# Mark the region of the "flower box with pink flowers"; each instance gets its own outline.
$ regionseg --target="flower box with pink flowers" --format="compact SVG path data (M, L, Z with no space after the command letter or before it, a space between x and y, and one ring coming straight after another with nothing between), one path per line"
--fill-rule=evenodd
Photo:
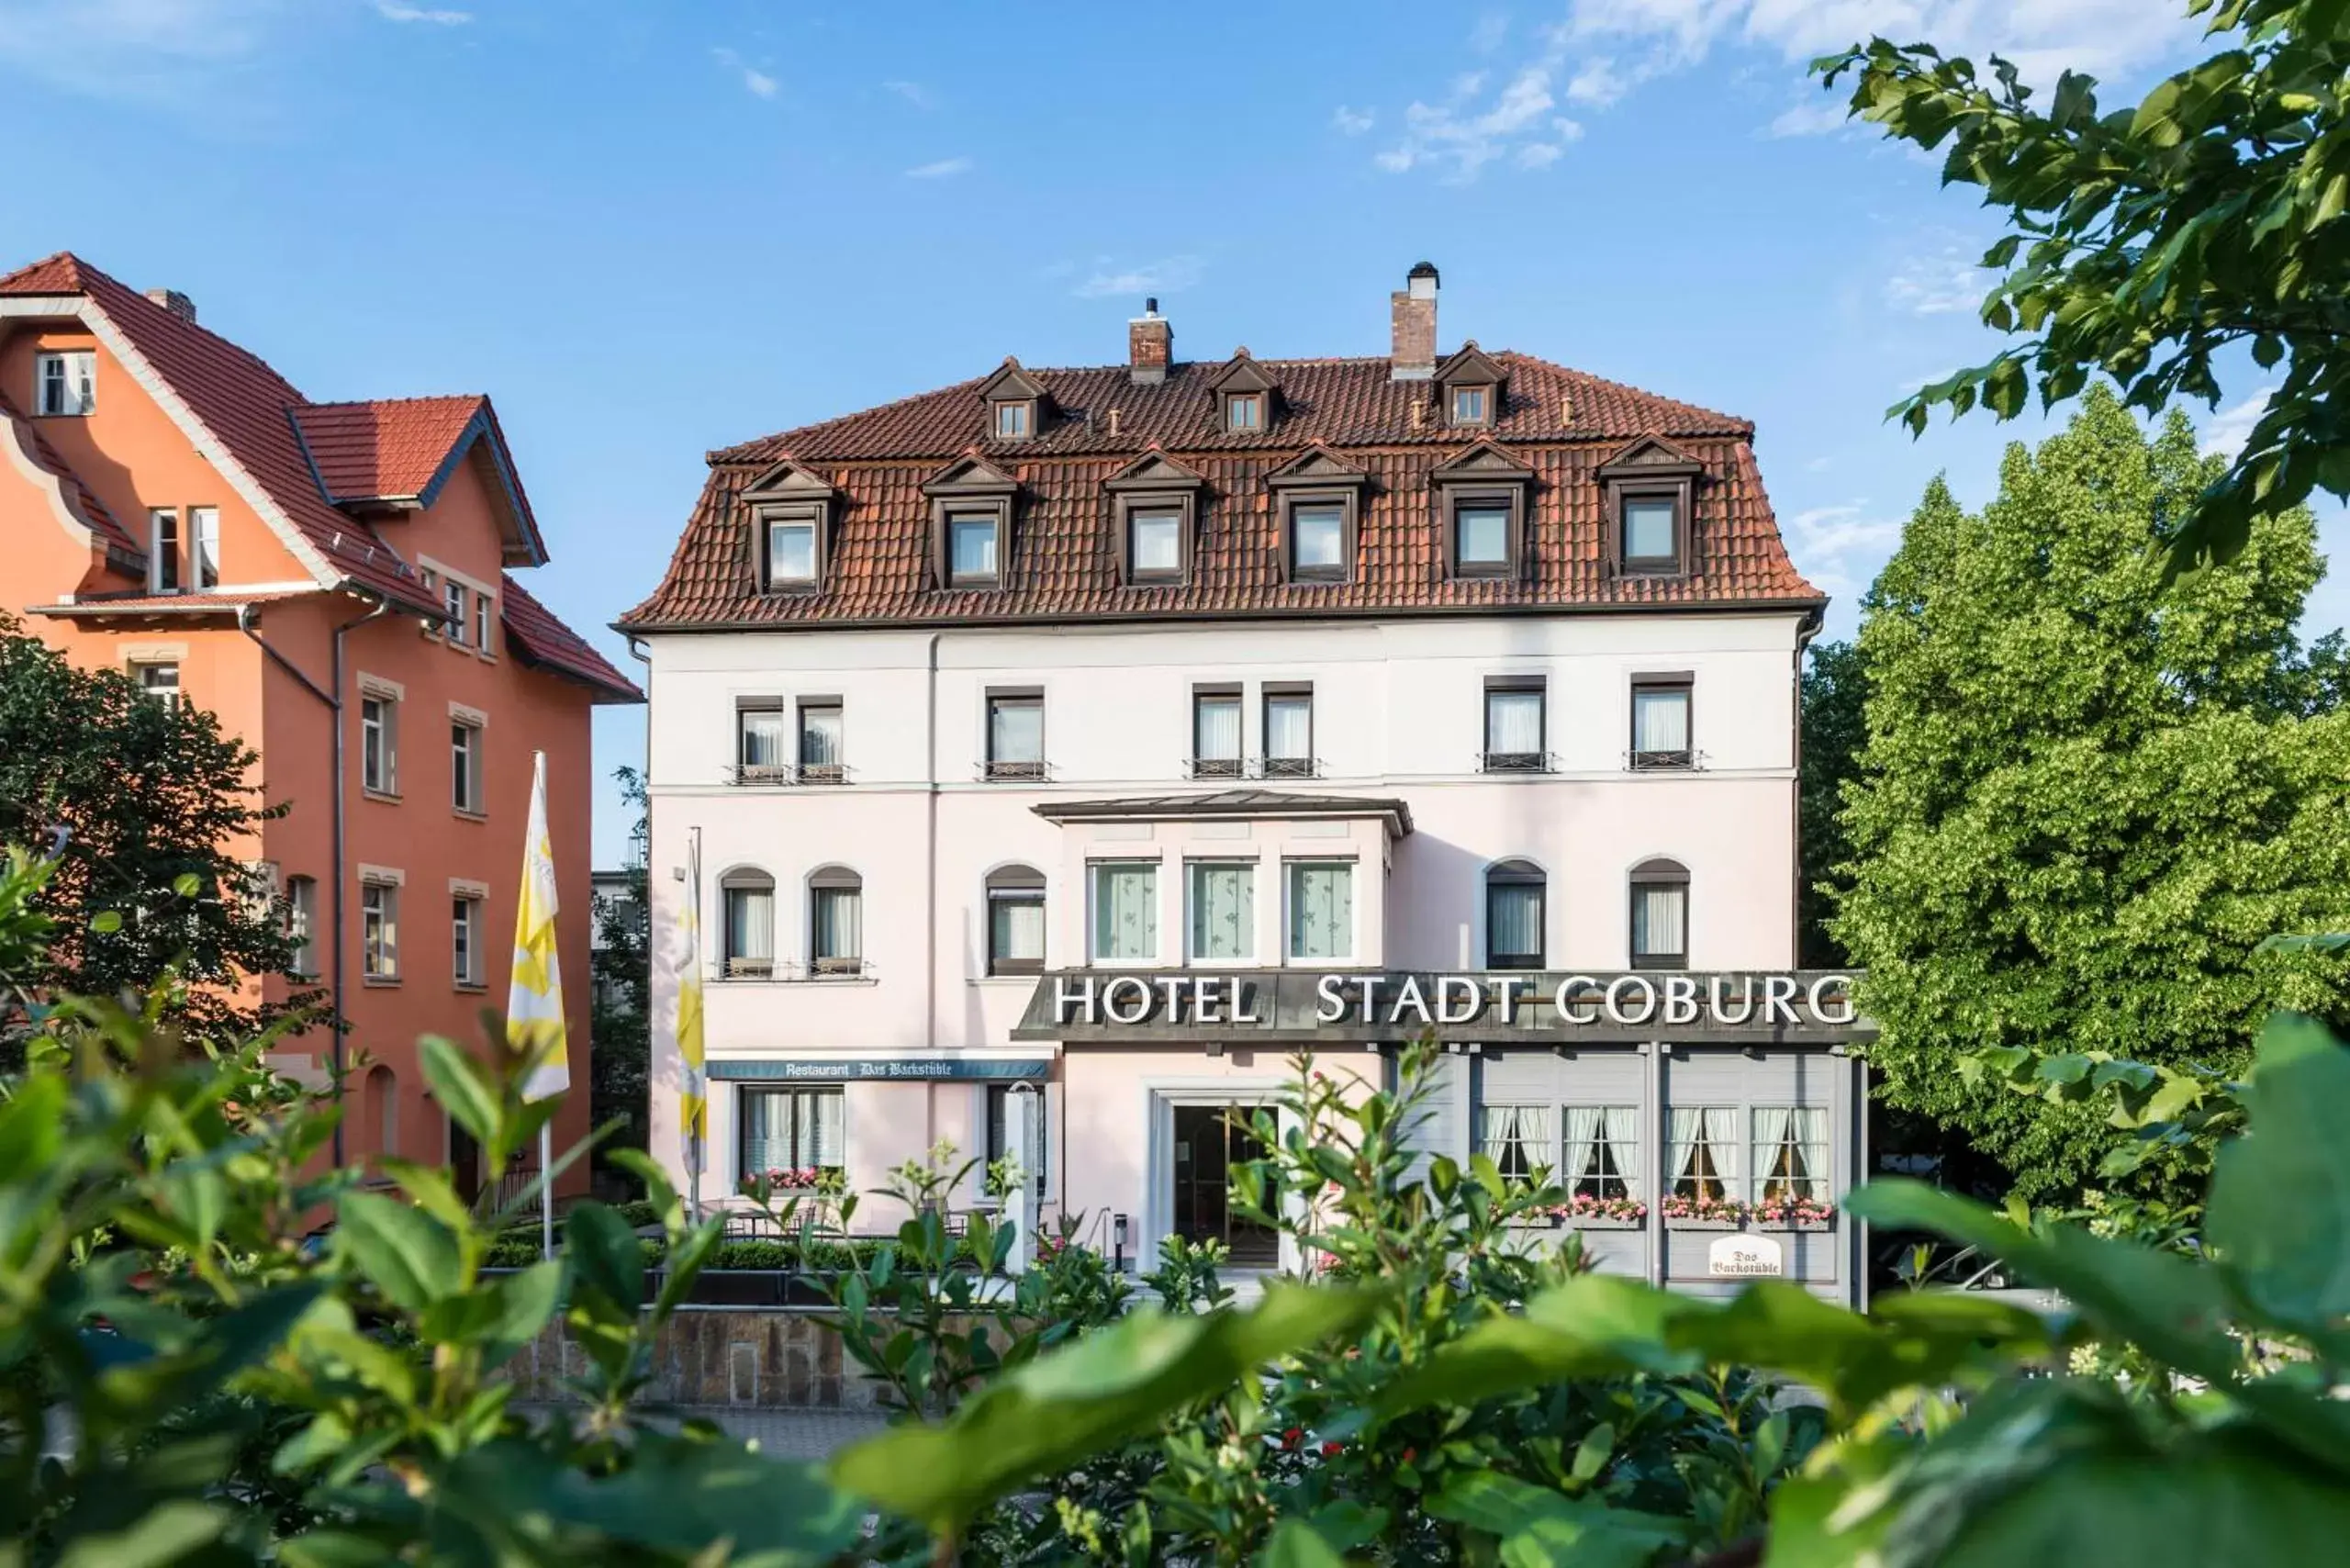
M1553 1206L1549 1212L1560 1224L1581 1230L1633 1230L1645 1226L1648 1217L1647 1204L1629 1196L1602 1197L1578 1193L1564 1204Z
M1736 1230L1743 1227L1749 1216L1748 1205L1738 1200L1727 1198L1695 1198L1682 1194L1675 1194L1663 1199L1662 1213L1668 1228L1683 1230Z
M1773 1198L1755 1204L1751 1211L1750 1220L1755 1229L1769 1230L1824 1231L1832 1228L1836 1212L1833 1204L1820 1199L1806 1198Z

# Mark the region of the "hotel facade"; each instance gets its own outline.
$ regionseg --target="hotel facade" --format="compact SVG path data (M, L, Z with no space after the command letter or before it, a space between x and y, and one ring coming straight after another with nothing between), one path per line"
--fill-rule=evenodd
M1699 1291L1775 1271L1841 1298L1858 1294L1859 1241L1830 1208L1852 1179L1862 1133L1855 1024L1841 977L1794 973L1798 674L1825 602L1785 556L1742 420L1472 342L1438 353L1437 271L1423 263L1387 302L1393 350L1383 358L1182 362L1155 303L1129 325L1126 364L1062 371L1003 364L964 384L721 451L661 588L620 623L650 650L653 936L672 956L698 900L711 1110L706 1196L764 1169L835 1168L857 1190L942 1139L975 1155L1024 1147L1046 1215L1074 1215L1089 1239L1146 1260L1169 1234L1225 1239L1241 1265L1295 1262L1227 1204L1225 1170L1255 1152L1226 1117L1275 1093L1303 1048L1327 1072L1393 1083L1401 1043L1432 1033L1444 1046L1419 1139L1431 1151L1487 1154L1511 1176L1547 1167L1593 1211L1572 1219L1606 1266ZM675 1128L681 1067L655 1034L653 1125Z

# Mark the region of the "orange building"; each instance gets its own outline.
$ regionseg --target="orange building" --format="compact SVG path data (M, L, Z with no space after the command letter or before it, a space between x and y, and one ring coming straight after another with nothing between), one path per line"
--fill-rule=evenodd
M127 670L162 700L200 703L258 752L262 797L292 808L237 851L287 895L305 942L304 968L339 1001L350 1061L342 1151L351 1159L386 1151L453 1169L466 1186L493 1177L426 1091L415 1045L428 1032L476 1043L506 994L533 751L545 752L574 1092L554 1124L558 1145L588 1131L591 707L643 700L630 681L529 595L512 575L549 557L489 400L481 395L317 404L256 356L198 325L193 302L172 291L136 292L68 252L0 277L0 601L80 665ZM320 1026L289 1043L303 1067L327 1068L335 1057L333 1031Z

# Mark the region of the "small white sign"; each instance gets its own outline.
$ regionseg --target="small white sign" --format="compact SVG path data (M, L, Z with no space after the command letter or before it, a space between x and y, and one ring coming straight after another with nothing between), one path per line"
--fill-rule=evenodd
M1782 1246L1770 1237L1746 1233L1730 1233L1713 1240L1708 1250L1708 1274L1717 1277L1778 1277L1785 1273Z

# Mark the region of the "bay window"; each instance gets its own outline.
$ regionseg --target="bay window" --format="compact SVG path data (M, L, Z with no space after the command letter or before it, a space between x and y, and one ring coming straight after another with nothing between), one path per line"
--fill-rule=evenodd
M1104 862L1093 863L1089 868L1092 959L1098 963L1154 962L1158 954L1157 864L1153 862Z
M1287 863L1288 927L1287 956L1293 960L1344 961L1353 957L1353 862L1297 862Z

